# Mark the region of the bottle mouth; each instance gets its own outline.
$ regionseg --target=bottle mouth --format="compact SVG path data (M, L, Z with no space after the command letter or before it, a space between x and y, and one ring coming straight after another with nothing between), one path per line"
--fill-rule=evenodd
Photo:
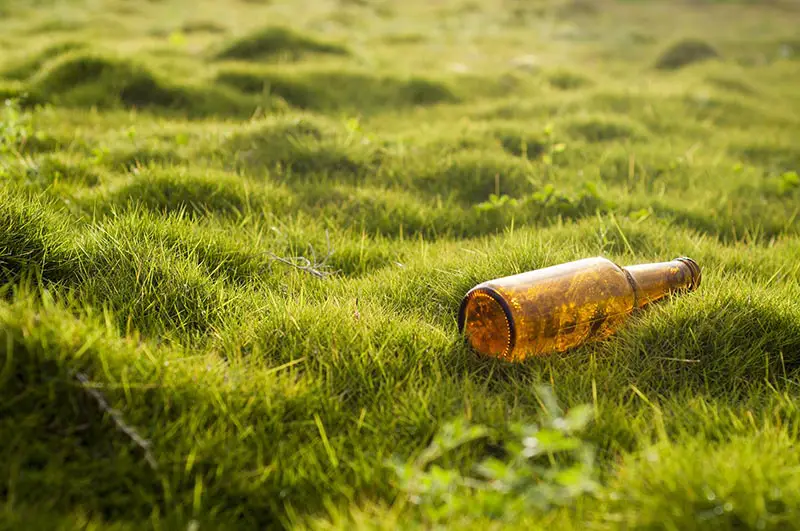
M681 257L674 259L686 264L690 272L691 278L688 288L691 292L697 289L701 283L702 273L700 268L696 261L688 257Z
M504 298L493 289L486 287L476 287L469 291L463 299L459 310L458 321L459 332L464 334L470 346L479 353L509 360L516 341L516 332L510 309Z

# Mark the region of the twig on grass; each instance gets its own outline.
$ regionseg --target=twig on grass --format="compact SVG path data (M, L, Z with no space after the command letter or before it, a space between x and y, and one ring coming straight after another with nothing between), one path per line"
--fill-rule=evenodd
M117 429L123 433L137 445L144 453L145 459L153 470L158 470L158 465L150 450L151 446L151 442L145 439L132 427L126 423L120 412L109 405L102 393L93 387L92 383L86 375L80 372L73 371L72 374L81 385L82 389L95 400L101 410L110 416L114 423Z
M333 274L331 271L321 271L319 268L320 263L316 265L303 256L286 258L277 256L272 253L268 253L272 259L295 268L295 269L309 273L318 278L325 278Z
M316 252L310 242L308 245L310 252L311 260L303 256L289 257L281 257L270 252L266 253L274 260L290 266L300 271L306 272L318 278L323 279L336 273L336 271L332 271L326 270L328 267L327 263L334 251L330 244L329 234L326 230L327 255L320 261L317 260Z

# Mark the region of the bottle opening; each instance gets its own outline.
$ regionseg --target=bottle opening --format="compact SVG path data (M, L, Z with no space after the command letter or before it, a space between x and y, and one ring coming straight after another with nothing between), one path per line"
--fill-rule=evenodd
M480 353L501 358L509 358L515 342L515 331L509 308L503 298L493 290L486 288L478 288L469 292L462 302L458 321L459 331L464 333L471 346Z

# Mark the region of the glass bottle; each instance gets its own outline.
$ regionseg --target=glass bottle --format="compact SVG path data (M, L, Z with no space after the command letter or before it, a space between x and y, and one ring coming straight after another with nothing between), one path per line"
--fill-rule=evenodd
M493 280L477 285L468 292L461 303L458 319L459 330L477 352L511 361L521 361L528 357L564 351L588 341L605 338L617 330L634 310L679 291L692 291L700 285L701 270L693 259L682 257L671 261L622 267L603 257L593 257Z

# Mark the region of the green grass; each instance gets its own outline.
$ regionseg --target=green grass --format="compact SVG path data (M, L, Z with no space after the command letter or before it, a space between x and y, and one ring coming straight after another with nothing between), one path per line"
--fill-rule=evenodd
M796 446L800 437L800 48L795 35L800 12L793 2L521 1L351 1L105 2L102 10L81 0L35 3L0 1L0 141L0 529L197 529L465 527L472 529L792 529L799 526ZM604 255L624 265L690 256L704 268L700 290L642 311L608 341L514 365L479 357L464 346L455 319L462 295L481 281L594 255ZM528 460L532 436L552 445Z

